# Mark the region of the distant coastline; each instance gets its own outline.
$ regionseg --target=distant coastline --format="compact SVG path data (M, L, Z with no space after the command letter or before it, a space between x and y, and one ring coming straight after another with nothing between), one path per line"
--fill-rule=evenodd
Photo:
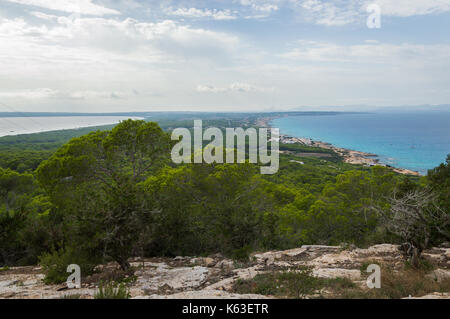
M322 141L314 140L308 137L296 137L284 134L280 134L280 142L287 144L298 144L332 150L342 157L345 163L369 166L381 165L390 168L395 172L405 175L422 176L419 172L403 168L396 167L380 162L377 154L370 153L344 148L338 147L330 143ZM274 119L284 117L282 116L273 116L269 117L262 117L257 119L256 124L262 127L273 127L272 122Z
M115 116L55 116L43 117L37 116L35 117L28 116L24 117L0 117L0 137L9 136L14 136L27 134L31 134L64 130L78 129L116 124L123 120L130 118L135 119L144 119L141 117Z

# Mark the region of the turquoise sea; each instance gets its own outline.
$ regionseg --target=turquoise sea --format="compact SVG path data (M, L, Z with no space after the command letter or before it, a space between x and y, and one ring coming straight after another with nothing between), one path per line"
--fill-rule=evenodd
M435 167L446 160L447 154L450 154L450 112L387 113L340 113L336 115L317 115L295 116L276 119L272 121L272 126L280 129L281 134L289 135L297 137L305 137L330 143L336 146L361 151L377 154L381 162L392 166L410 169L426 174L427 170Z

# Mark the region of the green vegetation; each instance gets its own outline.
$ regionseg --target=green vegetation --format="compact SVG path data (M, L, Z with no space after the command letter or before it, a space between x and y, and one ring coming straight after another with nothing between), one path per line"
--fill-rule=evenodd
M112 281L110 281L105 283L101 282L99 285L99 290L94 296L95 299L128 299L131 297L129 293L128 289L125 284Z
M152 208L143 205L143 196L139 184L153 173L161 163L168 160L170 149L170 138L154 123L128 120L123 122L110 131L95 132L73 139L59 150L48 160L42 163L36 172L38 180L54 204L65 213L67 224L72 230L68 241L77 246L77 250L84 250L94 256L98 253L106 254L117 262L125 271L129 266L128 261L135 245L145 239L140 237L151 223L149 219Z
M88 275L93 273L94 269L98 262L94 261L92 257L87 255L82 251L69 247L58 251L53 251L49 253L45 253L39 257L39 262L46 274L44 281L47 284L57 284L64 283L67 279L68 275L67 270L67 266L71 264L76 264L80 266L82 275Z
M108 126L83 128L79 129L57 131L53 132L47 132L14 136L6 136L0 138L0 167L12 169L20 173L34 171L42 161L47 159L59 148L72 138L81 136L100 129L105 130L114 127L110 125Z
M310 268L305 267L294 270L282 272L272 272L265 274L259 274L252 279L248 280L240 280L236 282L233 288L234 291L241 294L255 294L270 295L282 298L290 298L301 299L308 296L309 298L314 295L319 299L324 289L329 293L339 293L343 290L355 288L355 284L350 280L345 278L326 279L314 277Z
M41 263L47 273L46 282L61 282L67 277L66 266L77 262L82 268L83 276L89 275L98 263L116 261L125 272L129 267L128 258L133 257L222 254L245 263L251 251L294 248L306 244L346 245L365 246L380 243L407 243L408 248L405 254L410 260L413 255L420 261L420 250L449 240L450 157L426 177L420 178L400 175L387 168L377 166L371 168L344 163L331 151L294 145L281 145L291 153L281 155L279 174L264 176L259 174L258 166L253 164L210 164L174 165L169 159L172 142L168 134L155 123L127 120L109 130L83 132L67 141L69 132L40 134L0 140L0 238L0 267ZM415 212L418 205L401 206L401 202L412 198L422 205L419 217L409 228L391 226L399 225ZM301 272L295 275L287 274L272 279L282 282L308 281L309 275ZM38 156L19 170L21 159L27 151L38 152ZM345 282L311 282L311 288L345 285ZM277 292L298 298L306 293L284 285L289 291ZM17 161L4 167L5 153L17 154ZM237 117L230 120L210 119L211 123L228 125L228 121L242 124ZM181 126L172 119L163 119L164 127ZM324 153L327 157L301 157L305 153ZM245 124L254 124L255 118L245 118ZM258 277L261 281L260 290L266 279ZM406 235L397 229L408 230ZM425 200L421 193L430 195Z
M329 279L319 278L312 276L311 269L305 268L281 272L271 272L264 274L259 274L253 278L248 280L240 280L236 282L233 288L234 292L242 294L256 294L269 295L281 298L326 298L349 299L395 299L406 298L410 296L422 296L430 293L450 291L450 279L443 279L440 283L426 276L426 271L412 268L407 268L396 270L386 267L382 267L381 276L382 287L378 289L368 289L363 286L358 286L349 279L345 278L337 278Z
M397 270L387 267L382 267L381 276L382 287L378 289L370 289L352 288L341 290L339 294L334 296L335 298L356 299L395 299L406 298L410 296L423 296L430 293L442 293L450 291L450 279L443 279L440 283L431 278L426 276L426 271L419 269L405 267L404 269Z

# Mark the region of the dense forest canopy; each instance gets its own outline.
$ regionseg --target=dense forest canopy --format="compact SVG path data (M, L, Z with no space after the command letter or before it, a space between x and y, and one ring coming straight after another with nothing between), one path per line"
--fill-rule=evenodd
M397 174L387 167L376 166L371 168L343 163L335 153L326 158L300 157L303 164L299 165L295 152L331 152L299 145L281 145L281 149L292 150L293 154L282 154L279 173L267 176L259 175L258 164L191 164L175 165L170 160L171 141L169 134L153 122L129 120L105 130L78 131L76 136L68 141L67 133L47 134L28 137L29 142L13 137L0 141L0 265L22 265L40 263L47 269L49 283L65 280L65 267L69 263L80 264L85 275L101 262L115 260L124 269L129 268L128 259L133 256L205 255L218 252L236 259L245 259L254 250L287 249L306 244L350 244L362 246L378 243L409 243L413 249L409 257L418 256L425 247L449 240L450 158L423 178ZM410 233L399 231L391 224L401 225L405 220L412 221L408 225Z

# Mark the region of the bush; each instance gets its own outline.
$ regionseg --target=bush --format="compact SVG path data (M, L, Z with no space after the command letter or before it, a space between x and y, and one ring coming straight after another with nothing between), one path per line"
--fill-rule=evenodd
M231 255L231 258L236 261L244 262L248 262L249 260L250 253L252 252L252 248L249 246L244 246L244 247L234 250Z
M382 269L381 278L381 289L373 289L369 292L374 295L370 297L381 298L386 298L393 299L404 298L410 296L421 296L435 292L448 292L450 289L450 280L446 279L439 283L428 277L424 271L413 269L406 269L398 272L388 269Z
M7 271L9 270L9 267L7 266L3 267L0 267L0 272Z
M295 298L305 298L307 295L311 295L315 293L315 291L321 288L321 284L320 279L312 276L312 270L306 268L299 271L293 272L284 272L278 275L278 281L288 297Z
M415 297L420 297L430 293L436 292L441 293L450 291L450 279L445 279L440 282L438 282L427 276L425 271L409 267L399 270L394 270L388 267L382 267L381 276L381 288L375 289L350 288L342 291L337 295L333 296L336 298L357 299L395 299L406 298L410 296Z
M98 291L94 296L95 299L128 299L131 297L127 288L124 283L119 283L112 281L111 281L104 283L105 282L100 282Z
M435 264L429 260L424 258L420 258L417 262L416 266L415 264L414 266L410 261L406 260L404 263L405 265L405 269L410 270L416 270L425 272L429 272L437 268Z
M234 286L234 291L238 293L247 293L267 295L272 295L283 298L301 298L310 297L321 292L323 288L334 291L340 291L355 287L355 284L346 278L325 279L314 277L310 268L306 267L302 267L293 271L278 272L272 273L260 274L249 280L238 280Z
M65 282L70 274L66 271L69 264L76 264L80 266L82 275L85 276L93 273L95 267L98 263L87 256L83 253L71 248L54 250L50 253L46 253L39 257L39 263L42 267L46 275L43 280L45 284L60 284Z

